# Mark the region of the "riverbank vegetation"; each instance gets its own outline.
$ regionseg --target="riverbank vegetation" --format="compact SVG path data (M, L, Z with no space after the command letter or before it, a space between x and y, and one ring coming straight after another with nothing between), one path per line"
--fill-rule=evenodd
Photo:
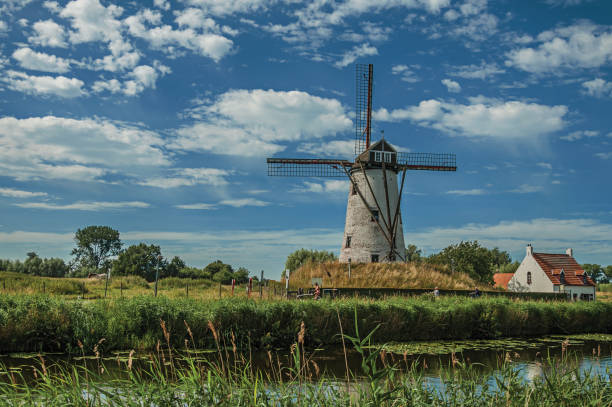
M89 301L69 300L47 295L5 295L0 297L0 348L5 352L45 350L49 351L76 352L81 342L89 349L102 340L101 350L153 349L163 337L158 330L161 319L172 334L172 346L180 348L193 334L196 348L213 349L215 335L221 338L225 346L237 346L241 348L270 348L288 346L303 322L306 328L304 339L306 346L311 347L340 344L340 322L347 333L354 330L354 313L357 312L360 327L369 332L380 325L372 339L377 343L454 339L487 339L507 337L529 337L553 334L590 333L612 333L612 304L597 302L560 302L516 301L500 298L467 299L460 297L442 297L436 300L431 297L389 298L384 300L350 299L311 301L226 299L220 300L171 299L164 297L140 296L131 298Z
M566 353L559 358L540 358L532 368L516 364L510 354L501 355L497 373L492 376L481 374L466 361L453 355L452 363L435 378L425 376L415 363L403 358L393 358L381 348L369 346L370 334L362 338L357 331L352 335L342 335L343 340L361 356L361 371L347 372L345 377L336 378L321 371L304 346L305 326L292 336L289 360L281 362L271 351L265 369L254 369L251 359L233 348L227 351L219 335L214 335L217 358L202 359L194 351L195 342L191 333L184 343L181 356L171 346L172 334L163 320L160 324L164 340L149 355L143 367L135 367L134 350L111 361L101 356L100 341L94 345L95 360L88 365L85 358L81 358L82 364L51 364L39 355L37 363L25 370L0 366L0 396L4 405L139 406L147 405L184 406L400 406L424 407L429 406L507 406L609 406L612 402L612 388L609 374L582 370L579 363ZM108 371L105 361L119 365Z

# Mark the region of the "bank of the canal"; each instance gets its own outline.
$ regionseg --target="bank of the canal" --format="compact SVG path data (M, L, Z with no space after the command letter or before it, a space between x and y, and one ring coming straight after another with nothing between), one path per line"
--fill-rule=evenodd
M212 349L216 346L214 336L226 345L245 349L286 348L295 342L301 323L305 325L305 345L310 348L341 344L340 332L355 334L355 320L361 333L367 333L378 327L373 337L376 343L460 339L489 339L509 337L534 337L553 334L612 333L612 304L597 302L553 302L512 300L500 298L473 299L457 297L434 299L429 297L391 298L380 300L351 299L312 301L266 301L238 299L208 301L168 299L145 296L126 299L88 301L68 300L47 296L8 295L0 297L0 352L33 351L53 351L81 353L80 342L85 351L91 353L95 345L104 350L154 349L158 341L166 341L160 323L164 320L172 347L181 348L188 339L195 348Z

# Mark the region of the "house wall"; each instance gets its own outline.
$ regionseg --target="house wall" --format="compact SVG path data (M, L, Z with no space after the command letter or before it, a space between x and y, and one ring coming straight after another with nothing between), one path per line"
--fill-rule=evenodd
M583 294L589 294L593 295L593 299L595 299L595 287L591 286L564 286L564 290L565 292L569 292L573 300L573 295L577 293L577 299L580 300L580 295Z
M389 252L389 244L375 222L371 220L370 212L358 194L352 194L352 188L349 188L345 228L339 260L342 263L346 263L350 257L352 263L371 262L371 254L378 254L380 262L390 261L386 258ZM393 219L398 203L398 187L397 172L386 170L389 197L390 217L387 212L383 173L381 168L370 168L365 171L381 210L379 214L381 224L384 229L383 217L389 224L389 218ZM352 171L352 176L370 208L377 210L373 195L371 194L361 169ZM395 241L396 250L403 256L405 252L403 229L400 212ZM351 235L351 247L345 247L348 235ZM403 260L396 255L396 262Z
M528 247L528 252L515 273L508 285L508 290L518 292L553 292L555 288L553 284L530 253ZM532 272L532 284L527 284L527 273Z

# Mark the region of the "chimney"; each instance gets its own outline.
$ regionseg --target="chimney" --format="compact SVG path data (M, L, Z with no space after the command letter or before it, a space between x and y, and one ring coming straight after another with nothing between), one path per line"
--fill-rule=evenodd
M572 248L568 248L566 251L566 254L571 257L573 257L573 252Z
M528 244L526 248L526 254L527 256L531 256L533 253L533 248L531 244Z

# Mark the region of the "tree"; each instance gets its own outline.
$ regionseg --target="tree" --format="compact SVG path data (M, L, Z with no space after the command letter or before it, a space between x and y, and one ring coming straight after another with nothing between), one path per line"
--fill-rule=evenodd
M180 257L176 256L166 265L165 276L168 277L178 277L181 269L185 269L186 265L185 263Z
M246 268L242 267L239 267L234 273L233 277L236 281L237 284L240 284L248 282L249 278L249 272Z
M205 272L211 275L213 280L219 282L223 284L230 284L233 277L234 271L231 265L223 263L221 260L217 260L209 264L204 268L204 272Z
M81 267L90 267L98 271L103 266L109 265L107 261L109 257L118 255L120 253L122 244L119 237L119 232L107 226L89 226L82 229L78 229L74 237L77 247L72 250L71 254L76 256L75 263Z
M167 265L162 256L160 247L155 245L146 245L144 242L139 244L130 246L125 250L121 252L113 264L113 274L120 275L135 275L140 276L150 282L155 280L155 277L158 267L159 269L160 278L165 276L165 272Z
M581 264L582 267L586 274L590 277L597 283L606 283L610 280L606 273L604 268L598 264Z
M326 251L308 250L302 248L291 253L288 257L285 264L285 269L293 272L303 265L310 263L320 263L328 261L333 261L337 259L336 255L332 252ZM283 276L284 278L284 271Z
M450 267L451 271L454 271L466 273L476 280L487 283L493 283L493 275L500 267L510 263L511 259L509 255L505 252L500 252L497 248L490 250L482 246L476 241L463 242L449 246L439 253L429 257L427 262L438 264L444 264Z
M406 261L411 262L419 262L421 261L421 257L422 251L415 246L417 245L409 244L407 248L405 249Z

